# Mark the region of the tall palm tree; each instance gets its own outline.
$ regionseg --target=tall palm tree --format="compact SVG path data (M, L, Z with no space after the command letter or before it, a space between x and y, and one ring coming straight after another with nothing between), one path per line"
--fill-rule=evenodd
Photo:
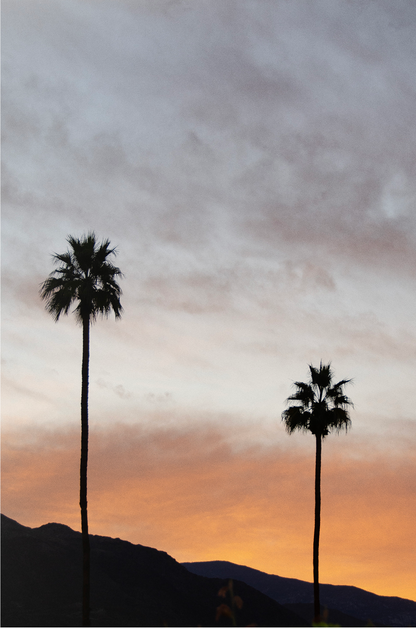
M344 386L352 380L342 380L333 384L333 374L330 364L323 365L321 360L319 369L309 365L310 375L309 383L295 382L296 393L288 397L287 402L295 401L296 405L290 405L282 414L282 419L289 434L297 430L308 431L315 435L316 443L315 484L315 518L313 548L314 607L315 621L320 622L319 569L319 548L321 505L321 472L322 440L333 430L339 431L343 429L347 431L351 424L348 408L353 406L352 402L344 393Z
M70 236L66 239L71 248L66 253L53 255L54 262L60 264L41 285L40 292L41 298L45 300L47 311L58 321L62 314L68 314L72 304L76 304L74 311L77 321L82 325L83 333L81 406L81 449L80 472L80 502L83 555L82 626L90 626L90 552L88 530L87 497L88 429L88 405L90 325L100 316L107 316L113 310L116 318L121 317L122 307L120 302L121 290L116 279L123 276L120 270L107 259L116 253L116 248L110 248L110 240L98 242L93 231L80 239Z

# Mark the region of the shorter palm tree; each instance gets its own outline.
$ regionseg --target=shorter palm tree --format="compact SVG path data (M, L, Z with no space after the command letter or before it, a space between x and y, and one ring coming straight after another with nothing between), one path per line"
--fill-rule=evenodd
M351 424L348 408L353 406L352 402L344 393L344 386L352 380L342 380L336 383L332 381L333 375L330 364L323 365L321 360L319 369L309 364L310 376L309 382L295 382L296 393L288 397L287 402L295 401L295 405L290 405L282 414L282 419L289 434L297 430L308 431L315 435L316 443L315 480L315 519L313 549L314 607L315 622L320 622L319 569L319 548L321 505L321 474L322 440L334 430L339 431L343 429L347 431Z

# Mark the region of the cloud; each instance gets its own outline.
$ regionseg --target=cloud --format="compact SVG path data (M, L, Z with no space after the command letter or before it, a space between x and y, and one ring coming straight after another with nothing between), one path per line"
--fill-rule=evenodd
M413 149L414 112L408 105L412 84L405 53L411 44L400 39L403 50L398 49L395 38L402 37L407 21L386 6L376 11L374 6L357 13L357 6L346 3L336 12L325 2L312 9L281 4L272 11L266 2L256 7L255 20L251 3L243 2L217 11L201 1L185 12L183 5L162 3L149 14L143 6L143 22L130 19L124 3L103 6L99 13L99 29L92 28L94 13L90 4L83 10L73 3L50 11L42 26L47 44L56 50L58 43L52 33L68 18L54 72L31 68L29 54L19 71L33 76L7 92L4 113L8 132L3 149L16 180L18 154L54 167L55 177L25 169L26 196L34 193L35 178L42 177L42 192L36 191L38 207L49 206L49 219L56 220L68 211L83 222L89 219L81 207L116 206L138 237L144 220L156 241L212 247L219 225L217 205L234 220L233 230L242 238L272 248L308 245L328 256L341 256L360 264L395 265L408 273L414 266L415 225L411 209L415 193ZM89 92L95 103L85 108L82 75L97 75ZM108 64L102 54L106 40L113 47L114 61ZM14 40L6 41L15 56L23 54ZM114 23L124 32L123 38L114 39ZM20 22L30 34L28 12ZM393 201L397 216L384 215ZM31 42L41 56L45 54L42 45ZM74 36L80 53L73 56ZM43 99L48 83L49 104Z
M173 397L172 393L168 392L163 392L165 393L158 394L152 393L148 393L145 395L145 399L151 403L164 403L172 401Z
M96 382L99 388L104 389L102 388L109 389L112 391L118 396L123 399L128 399L132 397L132 393L125 390L125 387L121 384L114 385L106 381L102 378L99 378Z

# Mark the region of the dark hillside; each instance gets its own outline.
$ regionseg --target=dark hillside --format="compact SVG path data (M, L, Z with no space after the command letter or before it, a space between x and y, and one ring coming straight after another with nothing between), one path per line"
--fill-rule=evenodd
M92 626L212 626L230 625L224 621L215 623L216 608L225 601L216 594L226 581L219 578L207 578L193 574L164 552L116 539L91 535L91 550ZM2 515L2 626L81 626L81 534L63 525L51 523L32 530ZM304 626L308 624L297 615L243 582L235 581L235 593L242 597L244 604L237 616L240 625L255 623L260 626Z
M321 594L321 605L329 609L329 622L344 625L368 625L369 619L375 626L416 626L416 602L398 597L380 596L356 587L322 584L320 588ZM183 564L194 573L211 577L234 578L245 582L261 591L281 604L287 605L304 617L312 617L313 612L312 608L313 600L313 584L304 581L272 575L247 567L224 561L209 561ZM345 614L359 622L354 624L352 619L343 617L338 612ZM349 623L344 623L347 618Z

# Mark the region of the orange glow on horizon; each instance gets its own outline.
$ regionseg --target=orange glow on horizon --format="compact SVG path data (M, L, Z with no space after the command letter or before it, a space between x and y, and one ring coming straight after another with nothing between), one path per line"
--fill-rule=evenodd
M91 440L89 475L89 520L91 533L120 538L166 551L178 561L226 560L285 577L312 581L313 487L314 460L312 451L274 447L234 452L224 436L214 429L182 434L171 431L149 434L136 427L115 426L111 433L95 433ZM381 595L394 595L414 600L414 558L412 554L416 509L414 503L414 464L411 459L390 454L354 459L336 456L336 447L329 448L323 464L323 488L320 580L324 583L354 585ZM3 513L34 528L54 520L80 530L78 502L78 432L41 434L27 447L6 436L3 443Z

